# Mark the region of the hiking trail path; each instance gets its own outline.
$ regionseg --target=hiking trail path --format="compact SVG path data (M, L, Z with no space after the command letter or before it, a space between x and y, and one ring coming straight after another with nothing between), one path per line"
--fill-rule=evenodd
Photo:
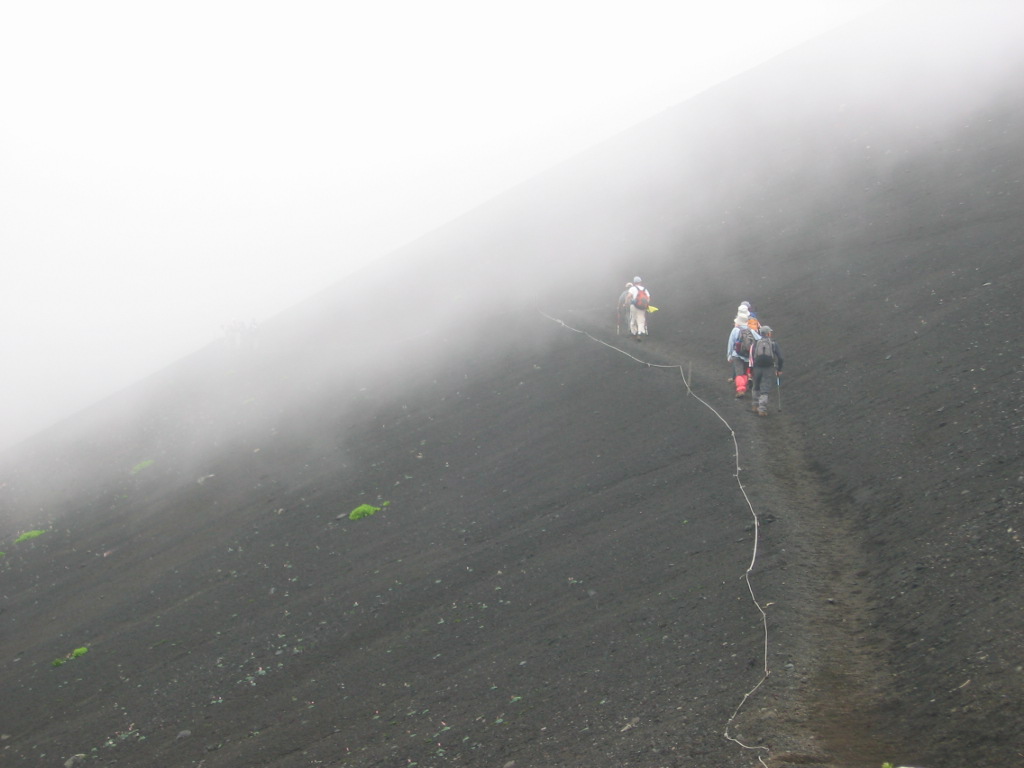
M751 408L751 398L735 399L726 364L718 359L718 348L685 349L655 335L638 342L588 311L548 318L620 351L642 364L667 368L666 375L680 375L680 397L698 397L708 410L709 430L717 429L724 442L735 438L740 479L735 492L747 496L758 527L749 578L752 598L766 613L766 679L740 702L733 719L722 729L749 748L752 762L774 768L819 766L823 768L859 768L892 760L896 747L884 738L889 671L885 658L886 641L871 617L876 604L868 583L869 569L845 499L830 491L804 439L801 422L790 414L800 406L797 397L781 403L777 390L772 393L769 418L758 418Z

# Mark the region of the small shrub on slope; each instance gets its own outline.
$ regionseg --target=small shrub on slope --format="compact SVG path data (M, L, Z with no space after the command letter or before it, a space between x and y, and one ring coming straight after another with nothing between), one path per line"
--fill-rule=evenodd
M362 504L354 509L349 514L349 519L356 520L371 516L377 512L381 511L382 508L386 507L391 503L388 501L382 502L382 507L376 507L369 504Z

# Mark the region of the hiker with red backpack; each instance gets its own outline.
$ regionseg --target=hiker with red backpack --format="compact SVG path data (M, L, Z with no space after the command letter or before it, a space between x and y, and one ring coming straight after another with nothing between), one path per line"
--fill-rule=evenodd
M628 289L630 314L629 321L630 332L638 343L648 333L647 326L647 313L650 306L650 292L643 286L641 276L634 276L633 285Z
M768 405L772 384L777 382L782 373L783 359L778 345L773 336L773 329L767 325L762 325L757 339L751 347L749 355L749 364L752 371L752 410L762 417L768 415Z
M733 366L733 376L730 380L734 382L736 390L735 398L743 398L747 391L750 348L759 336L750 326L750 319L749 304L745 302L738 307L733 327L727 345L727 363Z

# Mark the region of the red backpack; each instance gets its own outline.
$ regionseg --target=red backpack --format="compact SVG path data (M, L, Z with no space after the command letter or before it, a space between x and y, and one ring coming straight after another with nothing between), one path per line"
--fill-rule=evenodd
M638 290L637 295L633 303L637 309L646 311L650 304L650 299L648 291L644 287L637 286Z

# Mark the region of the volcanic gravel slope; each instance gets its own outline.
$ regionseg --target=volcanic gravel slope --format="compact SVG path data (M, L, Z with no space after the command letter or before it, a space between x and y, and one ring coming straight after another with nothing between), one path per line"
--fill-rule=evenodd
M8 453L0 470L4 555L0 560L0 761L5 766L599 766L875 766L1002 767L1024 763L1022 373L1018 331L1024 285L1024 74L1019 58L974 80L930 78L934 61L889 71L886 104L926 80L943 117L915 128L897 108L880 108L877 82L860 103L851 51L870 50L870 24L832 35L626 135L432 235L373 271L391 303L414 311L383 313L370 335L354 327L351 285L330 290L267 327L258 349L210 347ZM767 420L733 397L723 354L736 304L748 298L775 329L787 363ZM640 269L653 293L652 337L639 344L617 333L612 305L622 282ZM802 99L811 81L841 82L845 118L832 128L836 98ZM708 139L744 106L727 148ZM437 289L455 274L472 286L461 300ZM967 72L965 63L946 48L943 67ZM380 510L359 520L348 515L362 503ZM630 231L629 246L597 246ZM567 195L575 184L591 191L583 202ZM889 26L882 42L908 39Z

